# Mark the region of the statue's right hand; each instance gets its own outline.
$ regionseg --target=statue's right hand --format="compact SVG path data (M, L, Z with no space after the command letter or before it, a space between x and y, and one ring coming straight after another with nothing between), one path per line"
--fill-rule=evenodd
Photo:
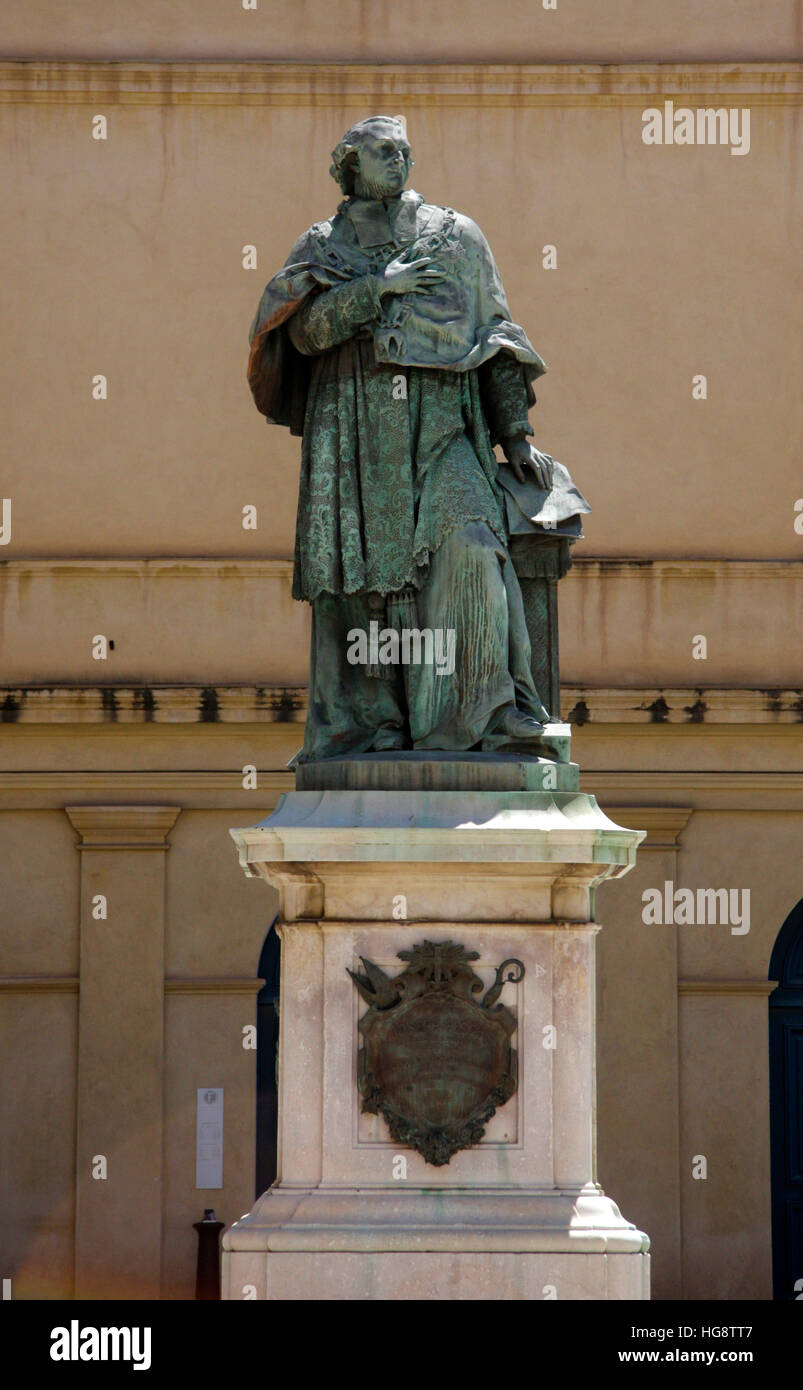
M408 263L399 257L389 263L378 276L381 295L390 294L398 295L413 292L420 292L434 287L445 278L443 272L433 267L433 257L424 257Z

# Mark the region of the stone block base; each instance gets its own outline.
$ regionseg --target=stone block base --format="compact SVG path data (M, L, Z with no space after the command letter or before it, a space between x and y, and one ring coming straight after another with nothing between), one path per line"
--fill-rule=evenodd
M649 1298L649 1254L409 1252L314 1252L235 1253L226 1256L224 1299L254 1298L281 1301L423 1301L645 1300Z

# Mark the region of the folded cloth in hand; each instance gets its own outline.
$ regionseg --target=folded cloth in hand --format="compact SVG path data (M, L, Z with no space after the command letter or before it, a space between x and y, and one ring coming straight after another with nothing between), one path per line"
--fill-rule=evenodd
M529 469L525 473L525 482L520 482L506 462L499 467L498 480L504 491L508 527L511 535L529 534L534 531L543 531L547 534L578 539L583 537L581 515L590 513L591 509L587 501L574 484L567 468L554 460L553 484L551 490L542 489Z

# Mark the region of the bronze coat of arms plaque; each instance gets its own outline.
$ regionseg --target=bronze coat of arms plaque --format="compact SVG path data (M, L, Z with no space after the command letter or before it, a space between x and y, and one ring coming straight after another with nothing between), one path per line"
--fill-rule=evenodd
M363 1112L383 1115L394 1142L414 1148L433 1166L447 1165L455 1151L478 1144L493 1113L517 1090L516 1055L510 1040L517 1027L516 1015L497 1001L506 982L518 983L524 976L523 962L511 958L500 963L493 983L480 1001L473 997L483 990L483 982L471 967L479 954L451 941L436 943L424 941L397 954L408 965L393 979L372 962L361 958L365 974L348 971L368 1009L358 1024L362 1040L358 1066Z

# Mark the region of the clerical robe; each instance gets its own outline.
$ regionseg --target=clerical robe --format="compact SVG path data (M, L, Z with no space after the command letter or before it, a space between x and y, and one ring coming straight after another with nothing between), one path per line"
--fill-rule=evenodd
M511 321L502 285L487 242L471 220L408 193L382 202L348 198L331 221L314 225L296 244L285 267L267 286L252 327L249 378L257 404L269 419L303 435L293 595L314 605L309 717L302 759L407 747L454 750L506 746L494 727L511 707L543 723L547 716L531 679L527 634L518 582L507 552L506 512L493 444L514 434L531 434L532 381L546 369L521 328ZM456 634L456 665L453 675L438 675L433 666L407 668L354 666L348 662L349 633L373 622L384 628L436 628ZM428 255L445 279L423 292L380 298L378 273L399 254L409 261Z

